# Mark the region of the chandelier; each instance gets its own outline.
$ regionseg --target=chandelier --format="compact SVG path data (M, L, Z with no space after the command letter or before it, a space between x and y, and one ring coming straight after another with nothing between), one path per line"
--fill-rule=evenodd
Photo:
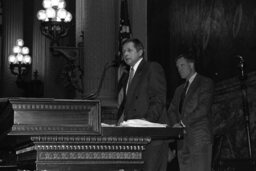
M72 18L72 14L65 9L67 3L63 0L43 0L42 4L44 8L44 10L39 10L37 14L37 18L41 21L40 31L41 29L42 34L52 40L52 45L57 44L59 44L59 39L68 35L69 26L68 23L71 22Z
M31 58L29 54L29 48L24 46L24 41L21 39L17 39L16 44L13 48L12 50L12 54L8 57L9 66L12 74L17 75L17 82L18 82L23 80L23 76L27 74L30 69L31 62Z

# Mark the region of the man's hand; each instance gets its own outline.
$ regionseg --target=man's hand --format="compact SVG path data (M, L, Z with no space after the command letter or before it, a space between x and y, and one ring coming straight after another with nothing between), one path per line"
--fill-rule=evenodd
M171 162L176 156L176 150L173 150L169 148L168 151L168 162Z
M175 123L173 126L173 128L183 128L183 126L179 123Z
M186 130L185 129L186 125L184 125L184 122L183 124L182 119L179 123L175 123L173 126L173 128L185 128L183 129L184 133L185 134L186 134Z

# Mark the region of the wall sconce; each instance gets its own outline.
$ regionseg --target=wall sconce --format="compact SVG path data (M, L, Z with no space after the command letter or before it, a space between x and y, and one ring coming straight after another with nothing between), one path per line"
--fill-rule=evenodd
M22 39L18 39L16 42L16 44L13 48L12 52L14 53L8 57L9 65L10 69L12 74L17 75L17 78L16 83L18 84L24 80L23 77L23 76L27 74L30 69L31 63L31 58L29 55L29 49L28 47L24 47L24 42Z
M40 29L43 35L44 35L52 40L52 45L55 44L59 44L59 39L66 36L68 33L69 28L68 23L71 22L72 18L72 14L65 9L67 3L63 0L43 0L42 6L46 9L42 10L39 10L37 14L37 18L41 21L41 24Z

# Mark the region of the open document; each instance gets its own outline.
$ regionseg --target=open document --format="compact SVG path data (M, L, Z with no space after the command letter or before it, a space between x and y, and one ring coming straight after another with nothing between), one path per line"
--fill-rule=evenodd
M140 119L132 119L130 120L124 121L119 125L122 127L162 127L160 128L164 127L167 127L167 124L163 124L150 122L146 120Z
M154 127L154 128L158 127L160 128L167 127L167 124L163 124L151 122L146 120L140 119L133 119L129 120L121 122L119 126L116 127ZM101 123L101 126L106 127L115 127L116 125L111 124Z

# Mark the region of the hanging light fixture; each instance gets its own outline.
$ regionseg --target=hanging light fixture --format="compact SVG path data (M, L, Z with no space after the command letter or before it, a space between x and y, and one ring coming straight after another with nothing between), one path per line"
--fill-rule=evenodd
M71 22L72 18L72 14L65 9L67 3L63 0L43 0L42 4L44 8L43 10L39 10L37 14L37 18L41 21L41 25L40 27L42 34L51 39L52 40L52 44L59 44L59 39L68 35L69 26L68 23Z
M17 75L17 82L21 81L23 80L23 76L27 74L30 69L31 63L31 57L29 54L29 48L24 46L24 41L21 39L17 39L16 44L13 48L12 50L12 54L8 56L9 66L12 74Z

